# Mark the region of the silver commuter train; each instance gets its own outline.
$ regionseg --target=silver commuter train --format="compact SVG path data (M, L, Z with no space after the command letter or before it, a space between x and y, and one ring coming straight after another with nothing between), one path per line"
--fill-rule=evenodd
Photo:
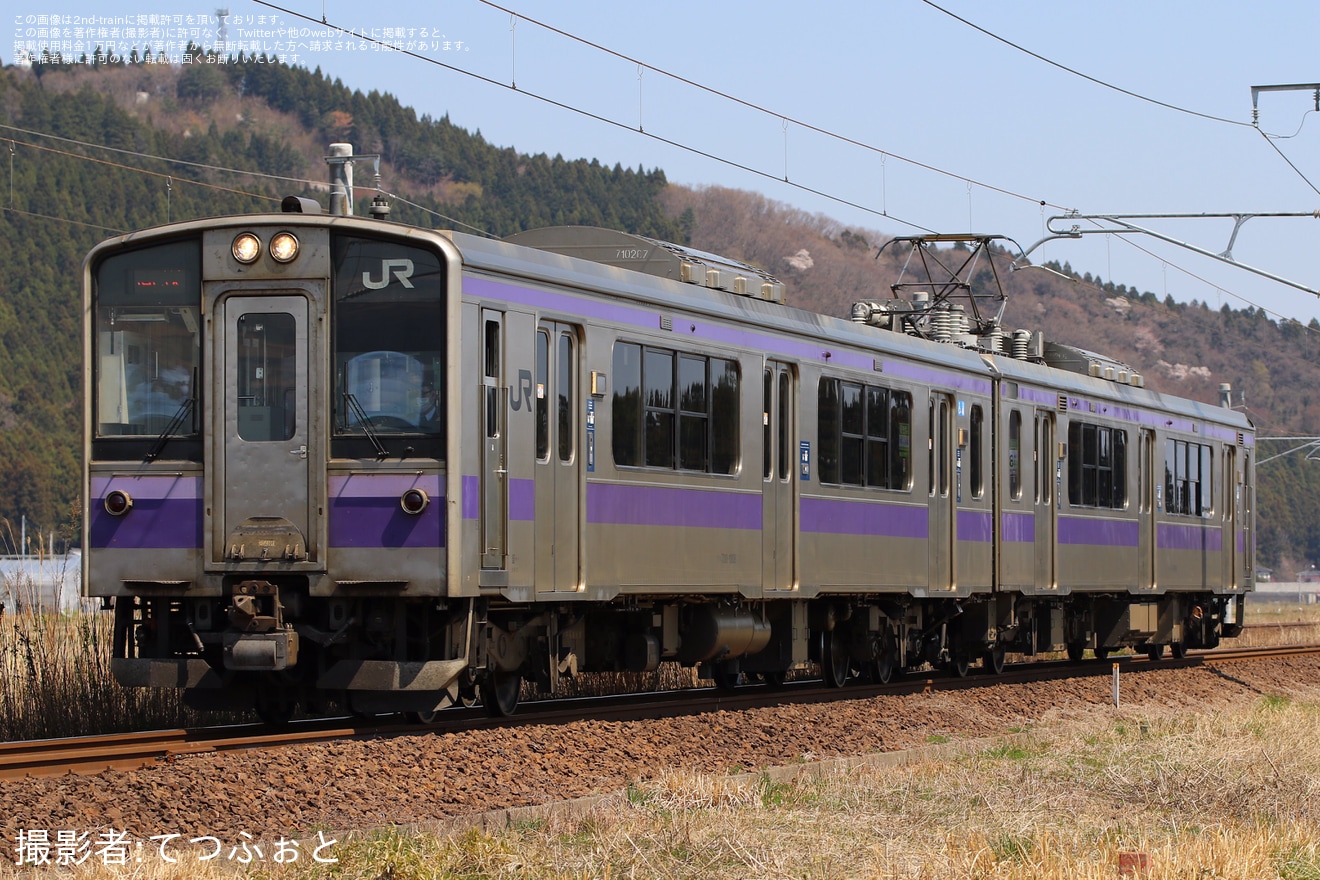
M753 267L640 237L584 227L533 231L503 241L310 211L306 200L285 199L285 213L206 219L135 232L99 244L85 260L84 592L114 609L113 675L126 686L177 688L197 708L253 707L268 721L286 720L295 709L423 713L476 694L493 714L513 713L524 679L554 693L562 676L588 670L653 670L664 660L696 665L723 687L818 665L828 684L934 663L964 675L975 659L998 671L1007 652L1185 651L1237 633L1254 574L1252 428L1242 413L1147 391L1136 375L1076 349L958 333L944 303L860 303L851 322L786 307L780 282Z

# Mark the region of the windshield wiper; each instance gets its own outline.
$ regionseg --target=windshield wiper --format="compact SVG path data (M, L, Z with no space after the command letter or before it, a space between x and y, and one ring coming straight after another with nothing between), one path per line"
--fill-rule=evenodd
M158 436L143 460L147 463L155 461L163 450L170 438L176 434L195 407L196 397L196 370L191 385L192 393L180 406L164 429Z
M357 419L362 428L364 433L370 441L376 451L377 460L383 460L388 457L388 453L376 432L370 417L366 413L353 393L345 391L344 398L351 412Z
M183 421L193 410L193 405L198 399L194 397L188 397L180 406L174 416L160 433L145 457L143 462L154 462L165 448L165 443L169 443L169 438L178 433L178 429L183 425Z

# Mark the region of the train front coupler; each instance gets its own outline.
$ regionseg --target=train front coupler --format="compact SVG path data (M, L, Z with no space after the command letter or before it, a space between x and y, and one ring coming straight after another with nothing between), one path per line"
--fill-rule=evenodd
M299 643L298 633L284 622L284 607L280 600L278 586L268 581L256 579L243 581L235 585L230 605L225 610L232 627L223 634L223 656L225 669L245 671L279 671L291 668L297 664Z

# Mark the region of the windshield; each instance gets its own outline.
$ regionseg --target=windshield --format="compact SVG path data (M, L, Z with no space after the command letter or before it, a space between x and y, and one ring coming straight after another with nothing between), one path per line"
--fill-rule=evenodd
M97 437L157 437L183 412L183 416L172 430L175 435L189 435L198 432L198 407L185 407L193 398L193 387L200 359L199 311L200 291L200 249L195 241L178 242L114 256L101 263L95 273L94 396L94 415Z
M442 457L444 427L444 355L445 321L442 263L437 253L383 239L336 236L333 241L334 256L333 357L335 389L332 402L336 455L358 457L377 454L373 445L363 446L360 441L377 436L389 447L389 435L407 435L420 440L408 441L415 454ZM404 452L390 447L390 454Z

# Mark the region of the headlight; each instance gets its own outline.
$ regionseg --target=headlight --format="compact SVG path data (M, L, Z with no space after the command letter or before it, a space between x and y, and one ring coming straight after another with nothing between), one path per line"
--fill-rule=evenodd
M237 261L243 264L251 264L260 256L261 242L255 234L246 231L235 238L232 245L232 254Z
M122 516L132 509L133 503L132 498L125 492L121 490L113 490L106 495L103 501L104 509L112 516Z
M280 232L273 237L270 244L270 252L273 259L280 263L288 263L297 257L299 250L299 242L293 234L288 232Z
M408 514L417 515L423 512L429 504L429 496L424 490L417 488L413 488L404 492L401 497L400 501L402 509Z

